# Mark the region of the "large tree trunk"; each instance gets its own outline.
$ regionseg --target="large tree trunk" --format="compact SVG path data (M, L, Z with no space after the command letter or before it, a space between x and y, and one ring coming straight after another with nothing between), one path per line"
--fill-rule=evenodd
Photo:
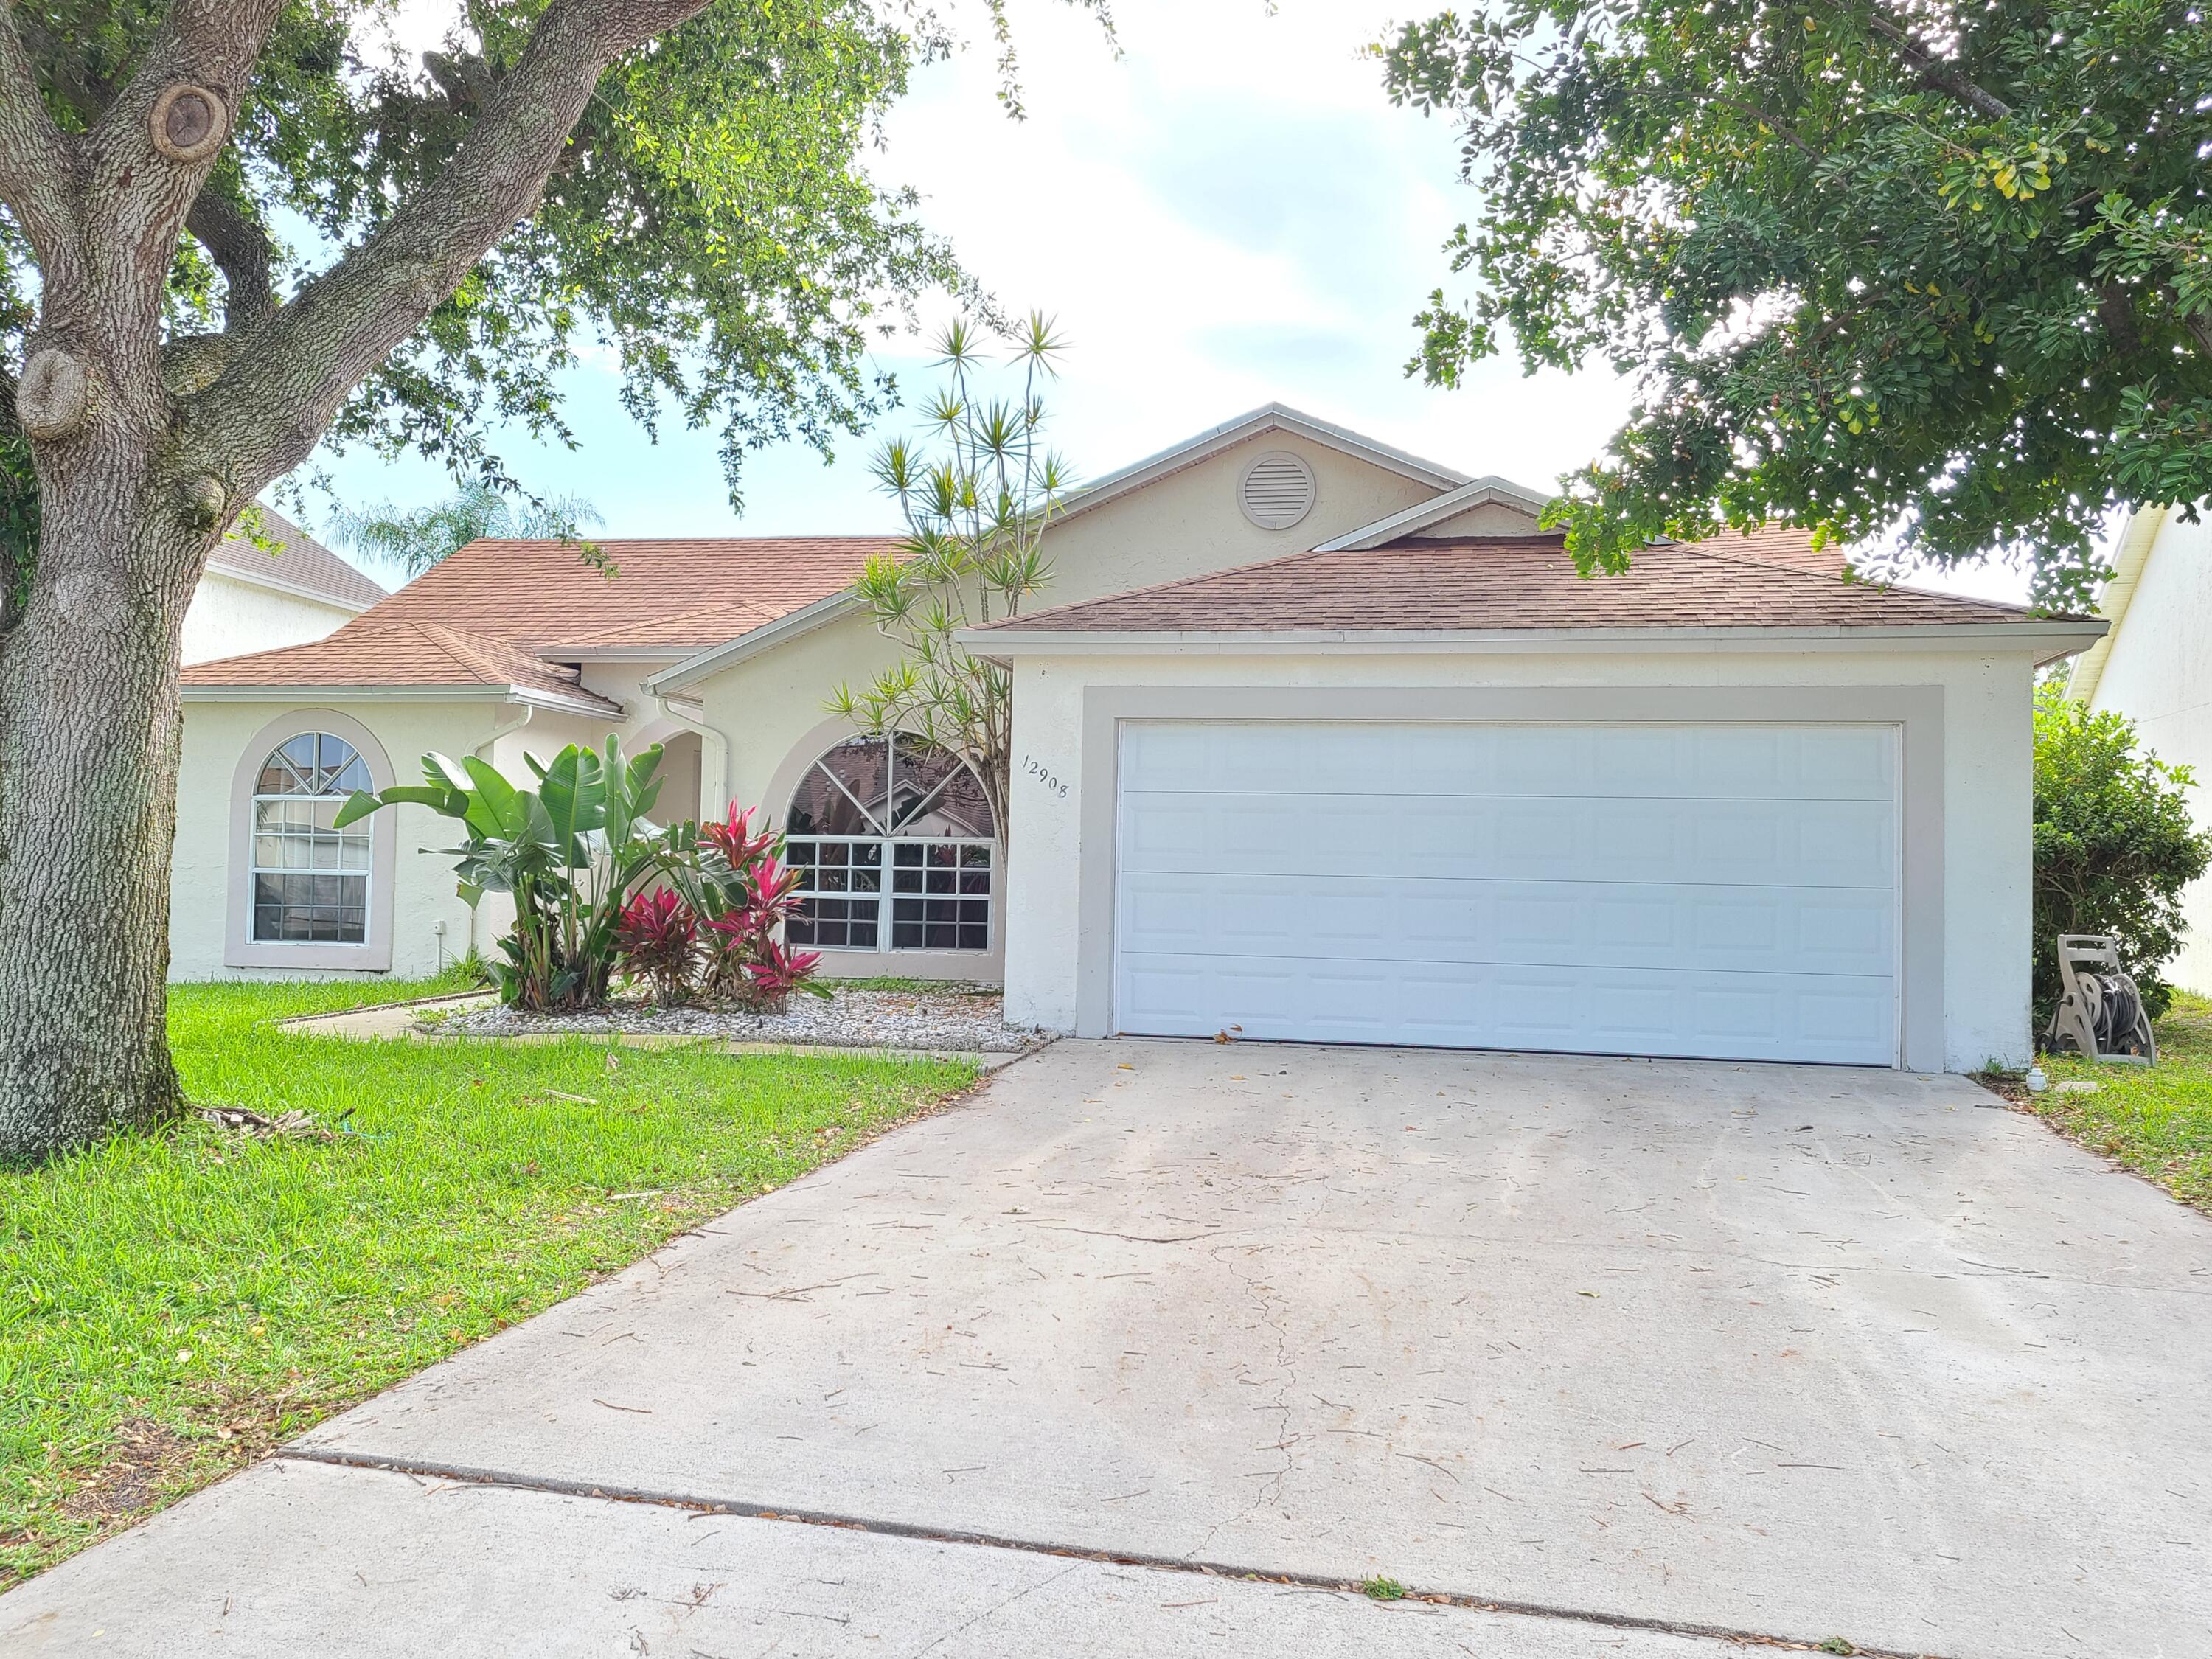
M280 8L279 0L169 0L162 28L132 76L83 131L57 126L9 7L0 7L0 198L39 264L40 313L18 382L0 372L33 451L42 520L32 592L0 635L0 1160L33 1160L174 1113L181 1100L164 1039L168 900L179 737L178 647L183 617L214 539L264 487L305 459L349 395L515 224L531 216L602 72L619 56L696 13L706 0L551 0L454 154L359 243L283 303L268 289L270 251L219 201L198 205ZM226 279L224 334L165 340L167 283L181 233L194 213Z
M33 1161L118 1131L154 1126L179 1109L181 1097L165 1039L165 986L179 724L176 665L182 618L214 533L194 529L174 511L149 510L146 458L120 433L45 470L43 543L27 608L0 644L0 1161Z

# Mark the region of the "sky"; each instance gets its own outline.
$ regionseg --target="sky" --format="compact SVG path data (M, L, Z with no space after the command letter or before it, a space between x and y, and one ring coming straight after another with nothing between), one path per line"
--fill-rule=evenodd
M868 165L880 183L917 189L923 218L1007 310L1050 314L1071 347L1048 397L1053 440L1079 477L1108 472L1273 399L1473 475L1497 473L1540 490L1597 453L1626 409L1629 390L1606 370L1524 378L1512 362L1486 363L1457 391L1432 390L1402 372L1419 341L1412 318L1447 273L1441 244L1476 204L1455 177L1455 135L1449 124L1390 106L1364 46L1421 5L1411 0L1116 0L1117 56L1092 16L1059 0L1011 0L1027 119L1012 121L998 102L995 53L987 40L919 74ZM904 424L896 413L870 439L847 441L830 465L803 445L764 451L747 462L743 516L731 509L711 433L666 429L655 447L620 408L616 374L588 361L568 377L568 413L581 447L573 453L514 436L501 452L527 488L590 501L611 536L875 532L896 527L896 507L876 489L866 464L881 435ZM450 491L442 469L357 455L325 460L347 504L421 505ZM926 337L887 341L878 356L912 401L933 385ZM452 8L415 0L402 27L418 45L432 44ZM2025 581L2003 569L1951 579L1943 585L2016 598ZM972 2L951 14L973 32L983 14Z

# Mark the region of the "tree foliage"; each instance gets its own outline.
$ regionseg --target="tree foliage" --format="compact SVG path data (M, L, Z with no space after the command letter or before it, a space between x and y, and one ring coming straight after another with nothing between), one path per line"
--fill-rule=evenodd
M1043 538L1069 482L1066 464L1045 447L1042 387L1066 348L1048 318L1034 312L1019 326L999 331L1021 385L1019 398L988 397L983 384L988 360L983 334L968 320L956 321L939 337L938 365L948 378L923 410L935 451L897 439L882 447L874 467L881 487L898 501L908 529L896 554L871 559L853 590L901 654L868 685L838 687L830 707L866 732L911 733L959 756L976 769L1002 836L1006 833L1011 756L1012 684L1007 669L970 653L957 638L963 629L1013 615L1051 579Z
M2092 712L2052 680L2039 690L2034 717L2033 998L2039 1030L2061 994L2053 940L2065 932L2116 935L2122 959L2154 1017L2164 1012L2172 995L2160 972L2180 950L2186 925L2179 905L2183 890L2212 866L2212 833L2196 828L2187 802L2194 774L2139 750L2134 723L2112 711Z
M624 55L601 76L534 212L499 241L399 348L373 367L331 422L332 443L432 455L462 477L507 483L487 434L506 423L539 439L568 440L556 378L588 343L605 349L619 367L624 404L650 428L665 418L723 426L722 455L733 493L746 451L793 435L824 447L880 412L885 389L864 361L874 323L894 320L902 299L961 279L946 249L915 220L911 194L878 186L861 163L877 121L905 88L911 66L947 47L944 33L868 0L716 0L645 49ZM473 0L459 7L444 47L410 64L387 46L394 0L285 0L242 95L234 137L195 204L173 263L167 310L173 338L239 323L302 295L339 251L358 246L447 167L520 63L545 8L541 0ZM65 0L9 8L52 117L67 132L96 122L146 58L172 8L160 0ZM37 264L13 215L0 220L0 335L15 362L36 311Z
M1497 7L1409 24L1381 51L1391 97L1464 122L1463 176L1483 191L1483 207L1450 244L1451 268L1474 279L1471 297L1432 296L1413 373L1454 386L1474 362L1511 349L1528 370L1603 362L1640 379L1630 421L1553 508L1583 568L1619 568L1644 541L1780 518L1857 541L1902 531L1894 557L1951 563L1993 554L2029 561L2041 601L2078 605L2101 574L2092 540L2117 507L2195 503L2212 495L2212 40L2199 0L2099 0L1979 6L1929 0L1504 0Z
M591 545L582 540L583 532L603 523L599 512L580 495L544 498L520 495L481 480L471 480L446 499L403 512L387 501L368 508L341 508L334 516L334 535L341 544L411 575L421 574L471 542L486 538L574 541L588 557Z

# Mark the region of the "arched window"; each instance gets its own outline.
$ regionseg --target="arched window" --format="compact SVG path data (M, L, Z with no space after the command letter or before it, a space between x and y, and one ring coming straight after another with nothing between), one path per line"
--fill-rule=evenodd
M326 732L308 732L289 738L266 756L258 775L252 799L250 938L256 942L362 945L367 939L372 851L371 823L364 821L341 831L332 826L340 806L352 790L374 788L367 764L349 743Z
M787 932L794 945L855 951L988 951L995 824L979 779L959 757L904 733L894 738L856 737L834 746L810 767L795 790L785 819L791 863L800 873L802 905Z

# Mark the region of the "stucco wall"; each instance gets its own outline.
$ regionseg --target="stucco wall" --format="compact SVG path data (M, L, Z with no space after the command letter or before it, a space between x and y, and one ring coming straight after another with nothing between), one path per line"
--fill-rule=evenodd
M1899 687L1941 688L1942 1055L1946 1069L1972 1070L1991 1059L2018 1062L2029 1054L2027 1020L2031 787L2030 665L2025 655L1587 654L1024 657L1017 670L1015 747L1049 775L1018 778L1012 810L1007 971L1009 1018L1066 1031L1079 1029L1086 956L1082 887L1087 874L1111 866L1113 761L1087 750L1111 738L1085 737L1085 702L1091 687L1389 688L1419 695L1433 688ZM1734 719L1774 718L1749 696Z
M181 661L187 665L310 642L325 637L353 617L353 611L234 579L212 568L204 574L188 608L183 625Z
M2124 616L2113 635L2091 706L2120 712L2136 722L2142 743L2163 760L2195 768L2199 781L2191 792L2192 811L2201 827L2212 818L2212 521L2190 525L2169 514L2152 544ZM2167 972L2174 983L2200 994L2212 994L2212 878L2190 888L2183 904L2191 927L2182 952Z
M1305 440L1275 433L1247 442L1051 528L1046 538L1054 577L1029 608L1065 604L1295 553L1426 499L1434 492L1399 475ZM839 682L865 684L897 655L865 617L853 613L734 665L690 690L704 710L704 721L726 743L728 797L745 804L765 804L779 818L787 802L771 797L787 761L802 744L834 739L824 702ZM1236 484L1254 458L1278 449L1304 457L1316 476L1316 504L1304 522L1287 531L1264 532L1247 520L1236 502Z
M231 940L242 922L234 910L239 846L233 787L241 759L264 748L260 736L271 722L303 707L295 702L192 701L185 704L179 798L179 830L173 878L171 977L180 979L315 976L313 969L247 968L229 960ZM570 741L600 746L611 729L635 748L669 733L670 725L637 690L637 681L663 663L594 665L585 673L587 686L624 704L624 717L617 721L489 702L336 699L327 706L366 727L380 745L397 782L419 782L421 756L434 750L453 757L477 753L519 784L531 781L525 752L546 759ZM388 892L371 895L371 907L390 906L392 974L410 977L430 975L474 944L487 955L513 913L503 898L489 895L475 915L456 895L452 859L434 850L456 845L455 826L418 806L398 807L395 868ZM339 949L331 951L326 972L345 977L365 970Z
M239 855L232 789L240 760L272 721L301 706L292 702L195 702L185 704L178 807L178 833L172 883L171 977L183 980L315 976L310 970L247 969L226 961L232 928L233 862ZM451 860L422 849L453 846L452 826L419 806L398 807L395 871L390 894L393 974L425 976L466 951L471 936L469 908L456 896ZM418 757L432 748L455 756L476 750L501 720L520 712L490 704L346 702L331 704L368 728L382 747L398 781L419 782ZM351 974L342 950L332 951L333 971ZM431 930L441 920L447 927L442 939Z

